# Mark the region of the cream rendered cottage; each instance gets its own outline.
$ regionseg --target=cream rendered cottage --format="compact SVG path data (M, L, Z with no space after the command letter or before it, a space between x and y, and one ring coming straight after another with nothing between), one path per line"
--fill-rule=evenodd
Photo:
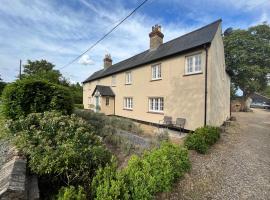
M143 52L132 57L115 64L113 64L110 55L106 55L104 59L104 68L94 73L83 82L83 103L85 109L90 109L110 115L114 115L151 123L156 124L166 116L170 116L174 119L179 118L185 118L186 122L185 129L191 130L206 125L211 125L220 126L230 115L230 78L226 70L224 56L224 50L222 36L221 19L201 28L167 42L163 44L163 39L164 35L161 31L161 27L157 25L152 27L152 31L149 35L150 39L150 48Z

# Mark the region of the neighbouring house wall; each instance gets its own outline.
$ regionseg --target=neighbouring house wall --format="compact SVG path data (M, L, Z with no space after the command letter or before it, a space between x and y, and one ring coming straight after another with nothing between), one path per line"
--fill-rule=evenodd
M103 85L110 86L115 94L115 115L121 116L153 123L159 123L159 120L163 119L164 115L172 116L174 121L178 117L187 119L185 128L191 130L204 125L204 89L205 51L202 49L192 53L193 54L197 52L202 52L202 67L203 73L199 74L186 76L184 75L185 69L185 56L190 55L190 54L179 55L171 58L161 60L153 64L161 63L162 80L152 81L151 78L151 64L146 65L130 70L132 74L132 85L125 85L125 72L116 73L116 87L111 86L111 81L112 77L111 76L92 81L92 82L84 84L84 99L83 101L85 109L90 109L90 101L91 95L96 85ZM150 113L148 110L149 106L148 97L164 97L164 114ZM123 101L124 97L133 97L133 111L123 109Z
M220 126L224 121L230 117L230 79L229 75L225 72L225 66L224 49L222 35L221 26L220 26L212 42L211 46L209 50L208 81L208 103L207 124L218 126Z
M100 112L101 112L107 115L113 115L114 113L114 97L109 97L109 105L106 105L106 97L104 96L105 97L101 97L101 108Z

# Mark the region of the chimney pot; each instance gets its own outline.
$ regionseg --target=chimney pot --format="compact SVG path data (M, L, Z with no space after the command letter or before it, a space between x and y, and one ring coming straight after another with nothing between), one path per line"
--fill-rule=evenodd
M105 58L103 59L104 63L104 68L107 68L111 66L112 65L112 61L111 56L110 54L105 54Z
M157 24L154 26L152 26L152 32L149 33L150 41L150 50L154 50L158 48L162 43L163 45L163 38L164 36L162 32L161 31L161 26Z

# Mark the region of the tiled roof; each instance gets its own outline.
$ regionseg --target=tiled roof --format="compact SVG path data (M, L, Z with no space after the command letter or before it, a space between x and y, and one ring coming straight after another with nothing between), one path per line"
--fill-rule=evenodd
M98 90L101 96L115 96L114 92L112 91L111 87L107 86L100 85L96 85L96 87L93 92L92 95L92 97L95 93L97 89Z
M82 83L88 82L104 77L123 71L137 67L150 62L156 61L162 58L174 55L206 44L210 44L212 41L222 20L221 19L216 21L201 28L191 32L172 40L165 43L161 45L155 50L147 50L143 52L132 57L115 64L105 69L100 70L95 72Z

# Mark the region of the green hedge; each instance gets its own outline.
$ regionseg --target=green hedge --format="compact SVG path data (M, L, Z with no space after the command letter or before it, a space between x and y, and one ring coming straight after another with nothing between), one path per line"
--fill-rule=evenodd
M190 133L185 140L185 146L189 149L195 150L200 153L205 154L208 150L210 146L217 142L217 141L220 137L220 130L218 127L206 126L207 127L202 127L195 130L194 133Z
M146 153L142 157L132 156L128 163L127 167L121 171L116 171L116 166L108 166L99 170L92 183L92 192L94 195L94 199L100 200L103 199L107 200L122 199L152 199L157 192L169 191L176 180L184 175L184 173L190 169L190 164L187 149L168 143L163 143L160 148L154 149Z
M4 90L2 95L3 107L3 112L7 118L17 119L21 116L25 116L31 113L35 113L54 110L59 111L65 114L71 114L73 110L73 102L72 97L69 90L62 86L46 82L47 81L26 79L24 80L19 80L13 83L7 85Z

